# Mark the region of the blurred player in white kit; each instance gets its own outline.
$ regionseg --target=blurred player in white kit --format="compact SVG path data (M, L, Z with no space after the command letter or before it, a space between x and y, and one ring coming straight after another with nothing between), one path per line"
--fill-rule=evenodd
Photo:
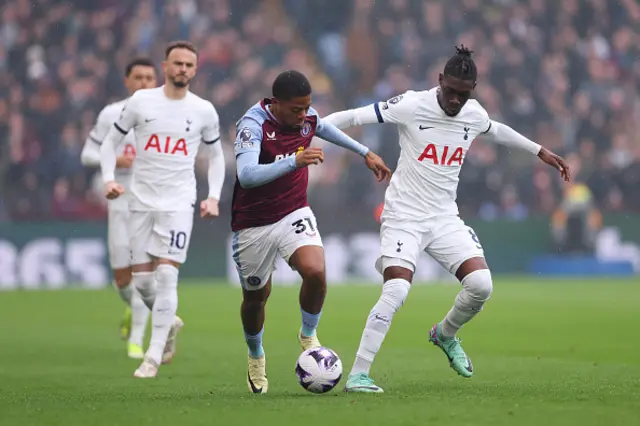
M340 129L370 123L394 123L398 125L401 151L397 167L385 196L385 204L381 219L381 255L375 265L383 277L382 295L369 314L354 364L344 390L351 392L379 393L383 391L369 376L371 365L385 338L394 315L404 303L409 291L420 252L425 251L456 277L463 286L453 305L442 321L433 326L425 337L445 353L451 367L462 377L472 377L473 368L456 335L457 331L480 311L492 293L492 278L479 240L475 233L458 215L456 196L460 170L465 156L473 140L481 134L484 139L528 151L559 171L565 181L570 181L570 171L563 159L518 133L508 126L490 119L484 108L470 96L476 85L477 71L471 52L462 45L447 62L439 78L439 86L426 91L409 91L387 101L330 115L324 119Z
M132 277L130 241L128 229L129 223L129 197L127 193L131 176L131 169L135 156L135 138L133 132L129 132L117 147L115 179L125 190L124 196L108 201L108 242L109 258L114 278L114 283L122 299L127 306L121 328L121 337L127 341L127 353L130 358L140 359L144 357L143 342L149 311L136 290L130 285ZM119 116L128 98L108 105L99 113L96 123L87 138L81 156L82 165L93 167L100 167L100 147L105 137ZM124 84L130 96L138 90L156 87L157 81L155 64L148 58L136 58L126 65Z
M210 196L200 204L200 217L215 217L219 215L218 204L224 180L225 166L220 140L218 115L212 104L189 91L189 84L197 69L197 50L191 42L177 41L168 45L162 65L165 83L162 87L137 91L128 101L101 146L101 165L106 197L114 200L126 191L115 179L116 155L114 148L129 131L133 129L136 143L136 159L133 165L130 189L130 224L132 281L152 313L152 330L150 344L143 361L133 375L139 378L156 377L159 365L169 363L175 354L176 335L183 326L182 320L176 315L178 304L177 286L180 265L185 262L190 241L196 197L195 159L201 143L205 144L209 154L208 183Z

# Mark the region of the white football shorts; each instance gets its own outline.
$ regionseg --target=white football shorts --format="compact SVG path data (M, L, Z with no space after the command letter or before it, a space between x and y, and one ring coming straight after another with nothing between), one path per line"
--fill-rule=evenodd
M381 243L381 254L376 263L376 269L382 274L387 267L394 266L400 266L414 271L420 254L423 250L453 275L465 260L476 257L484 257L484 252L480 242L474 230L465 224L461 217L453 216L439 216L428 219L427 223L422 223L420 227L428 231L418 231L409 223L392 220L383 220L380 233Z
M276 223L264 226L244 229L234 233L232 243L233 258L239 275L242 287L247 290L258 290L265 286L276 267L277 256L282 257L288 264L291 257L298 248L305 246L322 246L322 242L315 217L310 207L304 207L289 214Z
M181 264L185 262L192 232L194 210L186 210L184 211L165 212L155 211L134 211L130 212L129 230L131 238L131 265L150 263L153 258L161 258L170 260Z

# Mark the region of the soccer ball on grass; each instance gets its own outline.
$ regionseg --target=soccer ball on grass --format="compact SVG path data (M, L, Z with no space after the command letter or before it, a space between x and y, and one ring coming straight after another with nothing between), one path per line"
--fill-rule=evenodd
M338 384L342 376L342 364L338 355L331 349L324 347L320 347L304 351L298 358L295 371L299 382L302 387L310 392L318 394L329 392Z

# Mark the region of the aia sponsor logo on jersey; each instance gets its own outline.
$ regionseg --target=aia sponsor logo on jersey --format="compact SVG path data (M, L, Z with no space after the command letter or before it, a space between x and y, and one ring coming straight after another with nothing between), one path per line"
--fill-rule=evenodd
M428 144L422 153L418 158L419 162L430 161L435 165L450 166L462 166L463 156L463 151L462 147L458 147L454 150L448 146L444 146L442 153L438 153L437 147L433 144Z
M173 141L170 136L166 136L162 142L161 141L162 137L156 134L152 134L149 138L144 148L145 151L154 151L158 153L173 155L181 155L188 156L186 140L182 138Z

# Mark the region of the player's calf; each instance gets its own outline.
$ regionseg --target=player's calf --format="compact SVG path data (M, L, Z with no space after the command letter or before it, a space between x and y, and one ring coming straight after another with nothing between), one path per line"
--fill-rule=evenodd
M142 299L140 292L136 289L136 285L133 281L132 267L113 269L114 283L119 293L121 298L127 305L120 327L120 334L122 339L128 341L127 346L128 357L135 359L141 359L143 355L143 344L144 332L149 314L149 310Z
M128 340L131 332L132 317L132 313L130 308L132 301L136 294L133 288L130 284L132 279L131 274L131 267L121 268L113 269L113 274L114 278L113 283L120 297L125 303L127 306L120 324L120 336L122 340Z
M400 278L392 278L384 283L381 296L376 304L370 312L364 329L354 365L349 376L361 374L368 375L373 361L383 342L388 332L393 318L396 313L404 303L408 295L411 284L406 279Z
M172 264L162 263L158 265L155 274L155 279L157 284L156 295L152 311L152 330L149 348L147 352L146 357L152 360L157 364L161 363L162 359L171 329L175 322L178 303L178 296L177 292L179 271L177 267Z
M243 300L241 304L241 317L245 338L247 344L249 357L258 358L264 356L264 351L262 345L262 339L265 316L265 308L271 289L271 282L269 278L264 286L254 291L243 289Z
M321 246L304 246L297 249L291 257L290 262L291 266L298 271L302 278L302 282L299 299L301 309L302 323L299 338L300 343L306 350L320 345L316 335L316 330L320 320L327 289L324 251Z
M456 297L454 305L441 322L444 337L454 337L459 329L481 311L484 305L491 295L493 287L491 274L488 269L481 269L468 273L461 281L462 289Z
M486 301L490 298L493 288L490 270L482 268L467 273L459 274L461 278L462 289L456 297L454 305L441 322L433 326L429 334L429 341L440 348L448 358L451 368L460 375L467 378L473 376L473 366L470 359L466 354L461 345L461 340L456 337L458 330L481 311ZM482 264L486 264L482 258ZM461 269L466 265L462 264Z
M155 273L152 271L141 270L143 271L137 271L134 269L132 276L132 284L140 295L144 303L150 311L153 309L153 305L155 300L156 292Z
M271 289L271 282L269 278L264 287L254 291L249 291L243 288L243 300L241 306L241 316L245 338L248 349L248 359L247 382L249 389L252 393L266 393L268 388L268 383L266 375L266 358L262 343L262 338L264 330L265 308Z

